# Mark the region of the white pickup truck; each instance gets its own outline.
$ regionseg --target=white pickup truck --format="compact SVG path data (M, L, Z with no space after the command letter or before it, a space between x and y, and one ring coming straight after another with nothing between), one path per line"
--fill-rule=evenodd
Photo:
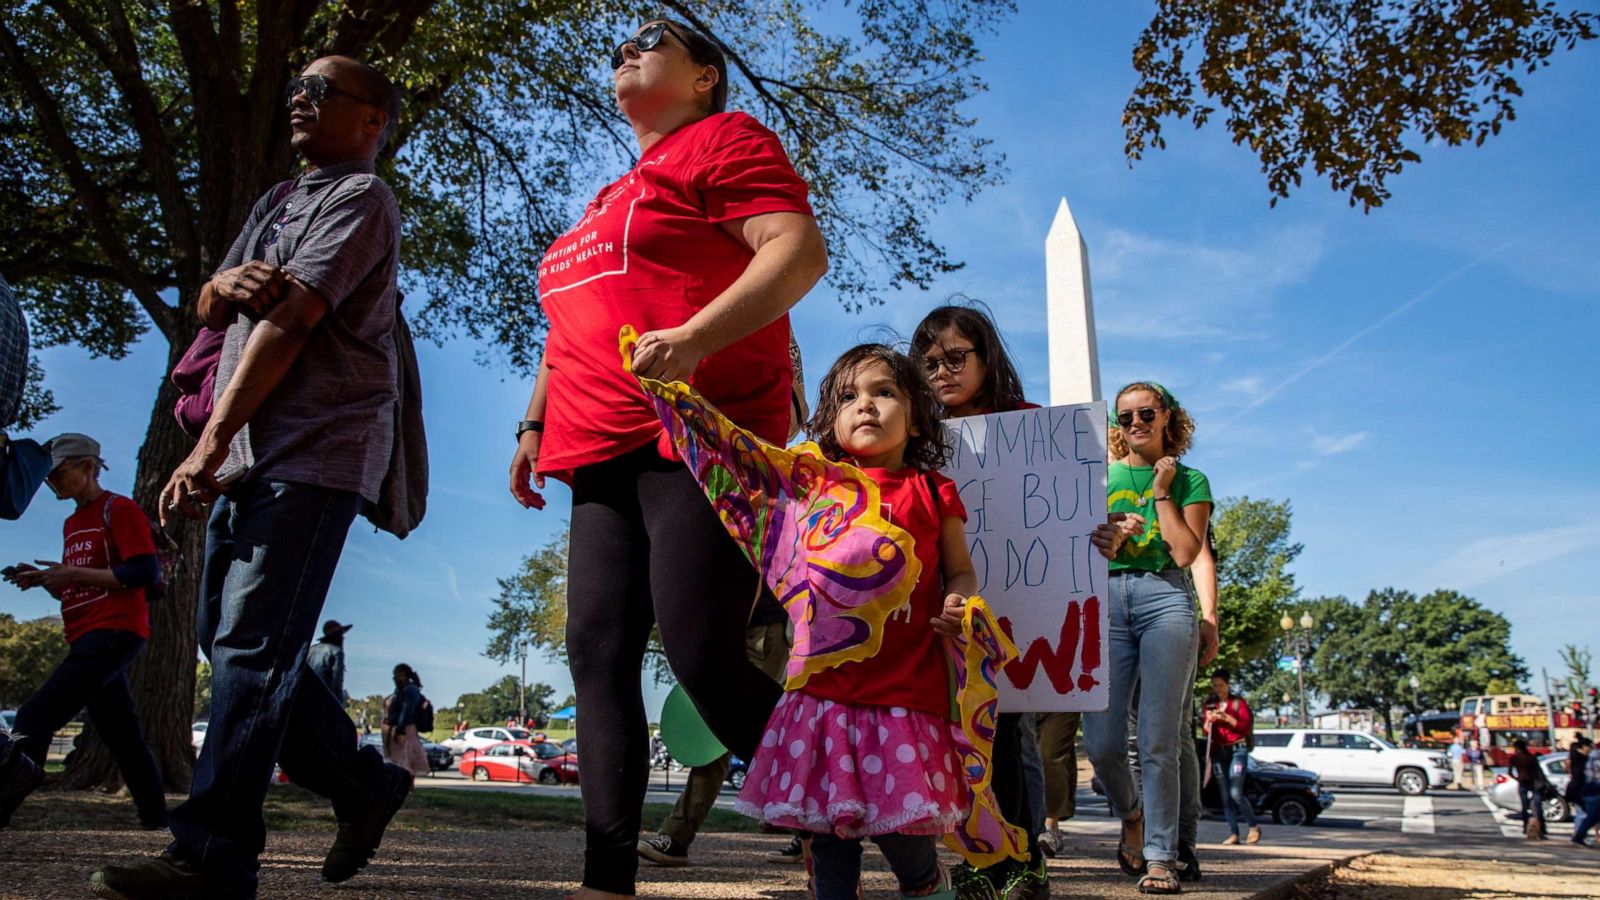
M1443 787L1450 783L1453 776L1447 755L1439 751L1399 748L1373 735L1353 730L1325 729L1260 729L1255 731L1254 757L1316 772L1324 783L1356 785L1392 785L1406 795L1421 795L1431 787Z

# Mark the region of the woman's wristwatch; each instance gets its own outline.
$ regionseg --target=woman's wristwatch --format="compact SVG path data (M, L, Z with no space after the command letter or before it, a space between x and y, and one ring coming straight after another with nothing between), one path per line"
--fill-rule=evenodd
M544 430L544 425L543 421L537 420L522 420L517 424L516 429L515 436L518 441L525 432L531 431L542 434Z

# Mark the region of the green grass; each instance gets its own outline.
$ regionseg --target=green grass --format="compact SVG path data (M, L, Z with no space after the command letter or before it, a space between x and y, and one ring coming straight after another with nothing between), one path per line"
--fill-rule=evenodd
M422 789L413 793L391 827L401 831L532 829L581 829L584 823L581 802L577 797L518 794L478 790ZM137 827L132 805L126 797L91 792L46 790L32 795L14 817L13 827L18 830L119 830ZM327 802L309 791L290 785L271 788L263 811L269 830L334 831L337 825ZM701 831L754 833L758 828L752 819L721 809L713 809ZM645 804L642 818L647 827L664 819L671 809L668 804Z

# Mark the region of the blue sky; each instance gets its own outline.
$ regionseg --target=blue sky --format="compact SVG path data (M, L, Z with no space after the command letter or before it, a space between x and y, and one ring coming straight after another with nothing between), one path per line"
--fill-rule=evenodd
M1389 205L1365 216L1310 175L1298 195L1272 208L1256 161L1217 130L1168 125L1169 148L1129 168L1123 158L1120 112L1134 81L1129 52L1149 13L1145 4L1030 4L983 44L990 92L972 105L982 131L1009 157L1007 184L935 216L935 234L969 265L925 294L896 294L888 306L848 315L824 285L797 307L794 320L813 382L837 354L884 323L905 335L927 309L955 290L986 300L996 311L1032 397L1047 397L1043 243L1060 198L1067 197L1090 251L1103 385L1154 377L1173 389L1200 423L1190 463L1207 472L1217 493L1291 500L1295 538L1306 546L1294 570L1306 594L1362 597L1373 587L1458 588L1511 619L1514 646L1533 670L1559 671L1558 647L1570 641L1600 651L1600 589L1582 579L1600 548L1600 480L1591 469L1600 437L1591 395L1600 380L1600 190L1600 127L1592 116L1600 59L1591 45L1526 78L1517 120L1481 149L1423 148L1423 161L1392 181ZM380 692L395 661L413 663L440 705L513 671L481 656L495 582L561 529L571 498L554 485L545 512L522 511L505 492L512 428L527 400L527 382L473 360L478 347L464 341L420 352L434 477L428 521L403 543L356 523L324 614L357 625L348 637L351 694ZM40 431L86 430L105 443L109 487L126 493L165 356L148 341L123 361L92 360L70 347L42 354L62 411ZM64 507L45 493L21 522L2 527L5 559L57 558ZM52 613L55 603L0 585L0 610L26 618ZM568 692L571 681L560 664L530 660L529 677Z

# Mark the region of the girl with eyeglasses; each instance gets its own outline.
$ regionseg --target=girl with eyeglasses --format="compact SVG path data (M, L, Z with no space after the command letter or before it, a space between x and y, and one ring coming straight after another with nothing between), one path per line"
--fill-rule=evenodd
M1205 475L1177 461L1190 448L1195 424L1168 389L1154 382L1134 382L1118 392L1108 438L1111 461L1107 472L1108 511L1142 516L1144 531L1129 538L1111 562L1107 598L1110 701L1106 711L1084 714L1085 746L1114 812L1122 821L1117 861L1127 874L1143 874L1138 886L1142 893L1175 894L1181 891L1176 873L1180 803L1179 748L1199 643L1199 626L1184 569L1193 564L1205 542L1213 498ZM1126 750L1129 710L1135 683L1138 687L1137 721L1142 791L1133 784Z
M634 378L618 364L619 331L628 324L640 331L633 361L635 375L690 383L734 422L782 446L791 422L790 310L828 268L825 246L807 200L808 190L773 133L745 113L727 112L727 65L717 43L681 23L656 18L611 51L615 97L638 141L639 162L592 198L578 222L552 244L539 265L539 300L551 323L540 369L517 439L510 475L512 495L525 507L542 508L544 478L558 478L572 487L567 625L569 662L584 723L586 848L580 900L634 895L641 808L647 782L648 734L639 674L652 627L657 627L669 664L721 742L743 759L751 759L782 688L748 661L743 641L760 580L663 434L662 424Z

